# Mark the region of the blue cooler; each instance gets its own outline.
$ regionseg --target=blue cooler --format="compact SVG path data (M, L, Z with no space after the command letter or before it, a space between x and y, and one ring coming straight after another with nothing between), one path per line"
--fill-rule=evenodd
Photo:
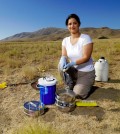
M43 104L48 105L54 104L55 103L55 99L56 87L56 82L57 82L55 78L51 77L44 77L39 79L38 80L38 85L40 92L40 100Z

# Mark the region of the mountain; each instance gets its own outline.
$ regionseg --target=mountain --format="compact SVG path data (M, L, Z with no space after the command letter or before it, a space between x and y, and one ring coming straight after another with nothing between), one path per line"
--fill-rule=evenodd
M45 41L54 41L61 40L65 37L70 35L67 29L58 28L50 27L48 28L44 28L34 32L24 32L16 34L12 36L6 38L0 41L40 41L38 40ZM120 29L111 29L107 27L98 28L94 28L91 27L87 28L82 28L80 29L81 33L89 34L92 38L106 39L109 38L120 38Z

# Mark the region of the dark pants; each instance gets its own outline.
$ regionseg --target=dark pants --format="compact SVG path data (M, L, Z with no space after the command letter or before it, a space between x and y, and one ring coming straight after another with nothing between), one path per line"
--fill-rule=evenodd
M95 70L89 72L85 72L79 71L75 68L73 67L69 68L64 74L64 72L60 70L59 66L58 65L58 69L62 78L63 78L64 82L67 86L69 86L70 89L73 90L76 95L76 96L80 96L83 99L87 97L95 81Z

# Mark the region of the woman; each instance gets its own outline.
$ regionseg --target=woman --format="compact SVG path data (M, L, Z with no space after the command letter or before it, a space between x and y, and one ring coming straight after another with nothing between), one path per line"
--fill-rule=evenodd
M73 90L76 95L77 98L85 99L89 94L91 90L92 85L94 84L95 78L95 72L93 64L93 60L92 60L91 56L93 49L93 44L92 40L89 35L80 33L79 26L80 28L81 23L79 17L75 14L70 14L66 20L66 25L71 35L70 36L63 39L62 44L62 55L60 60L59 67L60 72L64 79L66 84L70 87L69 88Z

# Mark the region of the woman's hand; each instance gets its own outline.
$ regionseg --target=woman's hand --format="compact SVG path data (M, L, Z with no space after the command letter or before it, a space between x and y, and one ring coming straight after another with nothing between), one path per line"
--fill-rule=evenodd
M59 62L60 66L60 69L63 70L64 66L66 66L67 63L66 56L62 56L60 60L60 64Z
M68 63L68 64L64 66L65 71L66 70L75 65L76 65L76 62L72 62Z

